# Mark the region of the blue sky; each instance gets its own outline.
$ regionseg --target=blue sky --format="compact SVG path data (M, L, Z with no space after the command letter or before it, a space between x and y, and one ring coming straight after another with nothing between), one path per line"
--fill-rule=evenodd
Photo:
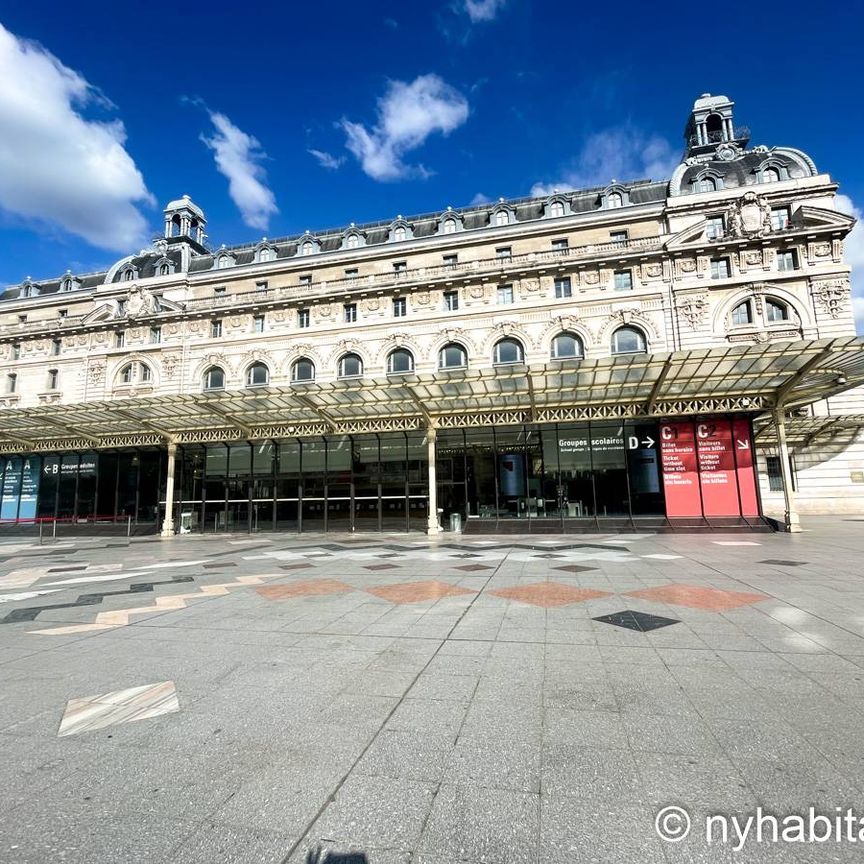
M812 3L788 2L781 7L732 1L707 8L681 2L584 4L522 0L430 0L426 3L231 4L217 5L45 1L39 4L8 4L0 20L0 284L100 268L141 247L160 227L161 209L168 200L188 192L207 212L210 242L215 245L428 211L553 188L668 174L680 155L683 127L693 100L702 92L725 93L736 101L736 121L751 126L754 144L799 146L840 183L849 208L864 205L864 178L859 165L864 117L859 107L860 47L864 14L859 4L823 4L814 20ZM864 242L849 253L861 259Z

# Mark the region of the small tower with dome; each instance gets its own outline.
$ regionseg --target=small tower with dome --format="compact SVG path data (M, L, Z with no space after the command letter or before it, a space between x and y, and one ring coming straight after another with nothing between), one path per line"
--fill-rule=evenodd
M191 200L190 196L184 194L182 198L174 200L168 203L164 210L164 238L169 243L181 241L191 243L200 254L206 252L205 244L206 234L206 218L202 209Z
M749 128L735 126L733 115L734 102L724 95L714 95L704 92L695 102L685 129L686 157L697 156L715 151L721 144L736 145L743 150L749 142L750 137Z

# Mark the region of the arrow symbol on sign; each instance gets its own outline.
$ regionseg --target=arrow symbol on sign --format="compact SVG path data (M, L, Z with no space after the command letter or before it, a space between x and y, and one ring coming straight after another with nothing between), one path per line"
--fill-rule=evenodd
M650 448L654 446L655 440L648 435L645 439L640 442L646 447Z
M736 439L737 441L738 448L743 450L749 448L749 441L747 440Z

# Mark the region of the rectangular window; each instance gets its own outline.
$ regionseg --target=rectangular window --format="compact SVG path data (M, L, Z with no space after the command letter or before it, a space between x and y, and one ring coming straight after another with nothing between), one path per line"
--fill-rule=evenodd
M125 331L119 331L115 333L114 344L116 348L121 348L125 347Z
M308 328L310 325L310 313L308 309L299 309L297 313L297 324L299 328Z
M66 309L59 309L58 312L58 316L60 319L64 319L68 317L68 310Z
M267 291L268 287L268 281L260 281L256 283L256 291Z
M358 268L347 268L344 272L345 278L351 279L356 278L359 274Z
M57 389L59 381L59 375L58 370L52 369L48 371L48 389L53 390Z
M263 333L265 325L265 315L255 315L253 318L253 332L258 333Z
M444 266L451 267L455 267L458 262L458 254L448 254L443 256L443 260Z
M353 303L345 304L343 308L344 312L344 321L347 323L353 323L357 321L357 305Z
M773 230L778 231L784 230L789 226L790 216L790 207L778 207L771 210L771 220Z
M632 271L628 269L628 270L614 271L614 286L615 290L632 290L633 286Z
M780 457L775 455L771 456L766 456L766 466L769 485L769 490L775 492L783 492L783 484ZM796 491L796 485L794 465L790 454L790 478L793 491Z
M226 294L226 286L218 286L214 288L214 296L220 296Z
M16 393L17 383L17 374L13 373L7 374L7 393L12 394Z
M210 326L210 338L221 338L223 333L223 324L221 320L212 320Z
M500 247L496 248L496 257L500 259L508 259L512 257L512 247L508 246L504 247Z
M19 324L23 324L27 322L28 318L27 319L27 314L19 314L18 317L18 322Z
M16 360L20 359L20 343L13 343L11 346L11 350L10 352L12 360Z
M710 264L711 279L722 279L729 278L730 274L730 268L729 259L724 257L725 258L711 259Z
M407 314L407 298L394 298L393 303L393 317L405 317Z
M446 311L455 311L459 309L459 296L457 291L447 291L443 293L444 303L444 307Z
M722 238L725 234L725 220L723 215L709 217L708 220L706 232L707 239L712 240L716 240Z
M61 354L62 346L62 342L58 339L53 339L52 342L52 348L51 352L53 356L58 356Z
M310 286L312 283L312 274L304 274L299 277L299 284L303 286Z
M395 273L403 273L407 272L407 261L399 261L393 263L393 268Z
M569 241L565 238L560 239L554 239L551 241L552 251L566 251L569 247Z
M779 271L792 271L797 269L797 258L794 250L789 250L787 251L779 252L777 255L777 263Z
M160 344L162 334L160 326L154 326L150 328L150 344Z
M629 235L627 230L619 230L610 232L610 238L611 242L616 243L625 243L629 240Z
M559 277L554 280L555 297L559 299L572 297L572 286L570 277Z
M497 290L497 305L503 305L512 304L514 300L513 288L512 285L505 285L503 286L499 286Z

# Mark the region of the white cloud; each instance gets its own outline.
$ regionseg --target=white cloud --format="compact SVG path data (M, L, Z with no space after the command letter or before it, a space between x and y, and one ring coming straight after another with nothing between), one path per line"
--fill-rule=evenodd
M148 223L136 205L154 203L136 163L125 149L126 133L121 120L99 121L85 118L80 111L89 106L107 109L114 107L87 81L38 44L15 36L0 25L0 207L23 218L50 222L100 248L129 252L147 241Z
M477 192L474 196L470 202L470 206L476 206L489 203L493 200L481 192Z
M844 243L845 259L852 268L852 304L858 332L864 332L864 213L847 195L839 194L834 197L837 210L854 217L858 220Z
M646 178L657 179L667 179L680 161L680 156L665 139L655 135L648 135L630 127L618 127L593 134L586 141L571 167L564 171L557 182L538 182L531 187L531 194L538 196L551 194L554 189L561 191L609 184L613 179L621 181Z
M379 181L390 181L413 175L428 176L430 172L421 166L409 166L402 160L405 154L422 146L430 135L437 132L447 135L465 122L469 114L469 105L464 96L435 74L419 75L413 82L390 81L386 94L377 102L377 122L370 131L361 124L344 120L340 123L347 136L346 146L358 160L366 174Z
M329 170L337 170L345 161L345 157L336 157L328 152L310 148L307 152L314 156L321 166Z
M498 13L506 4L507 0L464 0L464 9L472 23L486 22L494 19Z
M229 194L240 211L244 223L254 228L266 230L271 216L279 212L273 192L265 185L266 173L261 163L266 157L257 139L240 130L226 115L207 110L216 131L212 137L201 135L201 140L213 151L217 169L229 180Z

